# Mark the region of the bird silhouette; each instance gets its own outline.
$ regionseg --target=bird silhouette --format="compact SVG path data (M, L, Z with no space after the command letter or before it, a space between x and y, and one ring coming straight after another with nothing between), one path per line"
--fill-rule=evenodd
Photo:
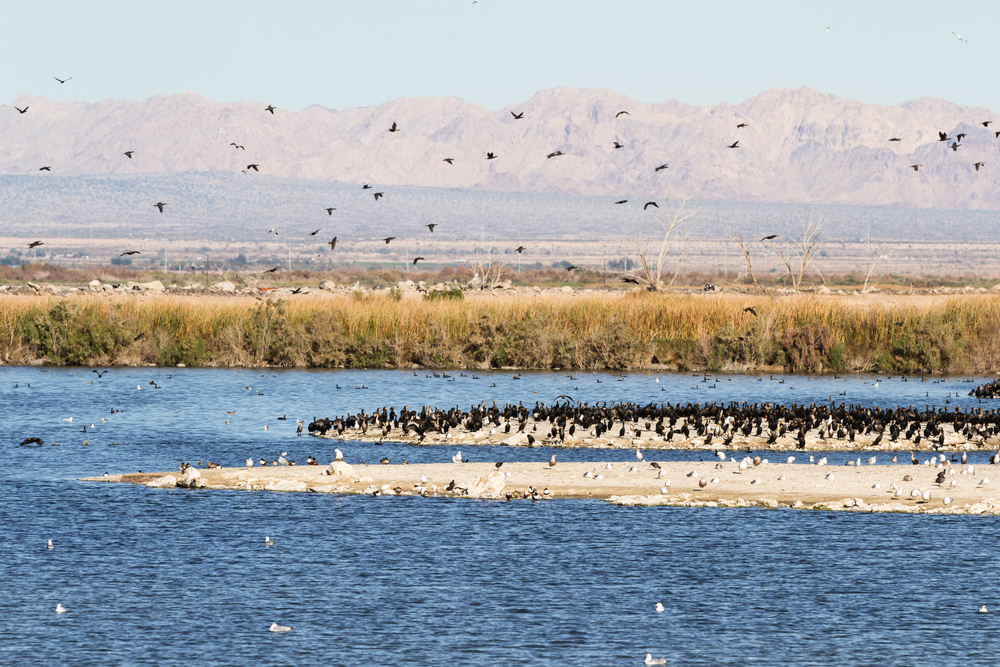
M771 235L763 237L760 241L761 242L774 239L779 237L779 235L775 234L776 235Z
M273 273L277 272L280 268L280 266L263 271L262 273Z
M15 106L14 108L21 114L22 114L26 113L29 108L29 106L27 106L23 109L19 108Z
M434 228L440 223L430 223L426 225L425 225L433 234Z
M130 150L123 153L127 158L132 159L132 155L134 152L134 150Z
M739 142L739 140L738 140L733 143L734 144L728 145L728 148L734 149L739 148L738 144Z
M321 230L322 229L318 229L313 232L310 233L309 236L314 236L318 234ZM335 210L334 208L333 210Z
M573 265L572 264L564 268L568 272L570 272L580 267Z
M50 166L44 166L41 168L39 168L39 171L47 171L51 172L51 170Z
M160 213L162 213L164 208L167 204L168 203L162 202L158 202L153 205L158 208Z
M32 249L39 246L44 245L44 242L38 241L36 241L29 244L28 245L28 249Z
M253 164L248 164L246 168L247 170L252 169L257 172L259 173L259 169L258 168L259 164L255 163Z
M624 147L625 146L616 141L614 141L613 144L613 148L615 149L619 149Z
M943 142L946 141L950 140L951 138L947 136L945 132L941 132L939 131L938 133L939 137L939 141Z
M36 437L31 437L33 438L28 438L22 441L19 446L25 446L23 445L33 444L44 445L44 441L40 438Z
M988 128L988 126L994 121L985 121L981 123L983 126Z
M664 170L669 168L669 164L664 164L659 166L654 169L654 173L660 171L660 170Z
M110 371L104 370L106 371L99 371L95 369L91 371L98 375L99 379L105 374L106 374Z
M646 210L649 206L653 206L654 207L659 208L657 203L655 201L651 201L649 202L648 202L644 205L643 210Z
M449 165L453 165L454 158L446 158L441 161L447 162Z
M756 318L757 314L756 310L752 307L747 307L745 308L744 308L743 312L747 312L754 316Z
M977 162L975 163L974 164L975 170L978 172L981 166L985 165L985 162Z
M625 276L621 278L624 283L629 283L639 285L639 281L636 278Z
M423 257L415 257L412 263L414 266L420 261L426 259Z
M338 210L337 209L333 207L330 207L325 209L328 214L328 215L332 216L332 212L336 210Z
M738 129L740 129L748 126L749 125L745 122L741 122L735 127Z
M953 151L957 152L957 149L963 145L959 144L961 143L955 142L951 144L949 144L949 146Z
M564 155L564 153L560 150L558 150L554 152L547 155L547 159L558 156Z
M368 184L364 184L362 187L362 189L371 189L372 187L372 186Z
M887 141L892 142L900 142L901 140L901 138L895 137L893 138L891 138Z
M277 229L273 228L270 228L267 233L272 233L272 232L276 234L276 236L280 234L279 233Z
M402 130L396 126L398 125L394 121L388 131L394 133Z
M386 245L388 245L392 239L393 240L397 238L398 237L386 237L383 239Z
M231 144L230 145L235 147L235 148L244 150L245 152L245 147L241 145L237 145L235 142L231 142Z
M615 202L616 205L623 204L628 202L627 198L626 200L622 200L618 201Z
M74 77L70 77L64 80L57 77L54 77L54 79L58 81L61 84L65 83L73 78Z
M961 142L966 135L967 137L967 133L958 133L955 138L957 142Z
M519 247L515 249L518 254L522 254L524 250L528 249L527 248L523 246L519 246Z
M615 117L616 118L624 114L625 115L630 115L628 111L623 110L623 111L618 112Z
M120 257L129 256L139 254L142 252L138 251L125 251L118 256Z
M384 197L384 193L382 192L377 192L373 194L375 201L379 201L379 198Z
M274 108L272 105L268 105L265 110L269 112L273 115L274 115L275 106Z
M498 156L491 152L489 152L488 151L486 160L492 160L497 158Z
M514 119L522 119L524 114L524 111L519 114L517 114L512 111L511 114L512 115Z
M925 165L919 164L913 164L915 165L911 165L911 167L914 171L918 171L920 169L918 168Z
M338 237L334 237L328 244L330 246L331 250L334 250L339 240L339 238Z

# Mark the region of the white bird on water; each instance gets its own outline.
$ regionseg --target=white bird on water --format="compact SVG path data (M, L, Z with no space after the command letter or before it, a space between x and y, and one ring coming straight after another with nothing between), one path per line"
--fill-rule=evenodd
M664 611L664 607L662 603L661 602L657 602L655 606L655 609L657 613L661 613Z
M47 548L49 549L53 549L54 547L53 543L51 539L48 539L47 544Z
M666 658L654 659L650 653L647 653L644 662L645 665L663 665L667 664Z
M274 546L275 542L268 536L265 536L265 544L267 547Z
M63 421L66 422L72 422L73 418L74 417L69 417L71 418L63 418Z
M281 626L276 623L272 623L270 627L270 632L287 632L293 629L294 626Z
M982 605L978 610L978 613L988 613L988 609L987 609L986 605Z
M60 604L57 604L55 611L57 614L61 614L66 612L68 610L65 608Z

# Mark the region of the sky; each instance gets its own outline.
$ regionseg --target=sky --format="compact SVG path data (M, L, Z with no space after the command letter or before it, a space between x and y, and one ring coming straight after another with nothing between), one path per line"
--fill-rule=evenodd
M339 1L177 0L158 2L78 1L4 3L0 33L6 56L0 61L0 102L9 103L24 93L59 101L144 98L189 90L219 102L253 100L296 111L315 103L330 108L374 106L399 97L456 96L495 111L551 87L610 88L646 104L676 99L693 104L738 103L771 88L804 86L869 103L891 105L926 96L1000 111L1000 89L991 76L1000 59L1000 42L991 41L1000 20L999 2L851 1L748 2L636 0L597 1L503 0L391 0ZM970 43L959 42L951 32L960 32ZM73 79L60 85L55 77Z

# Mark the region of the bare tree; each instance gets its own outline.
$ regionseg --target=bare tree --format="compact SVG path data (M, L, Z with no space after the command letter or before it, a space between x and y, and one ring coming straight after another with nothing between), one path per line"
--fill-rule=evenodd
M506 266L502 260L502 256L491 242L489 249L482 249L477 256L474 266L474 274L473 283L478 283L478 289L493 290L500 286L504 281Z
M873 273L881 261L889 259L892 255L892 251L885 252L886 242L882 241L877 243L873 246L869 246L868 266L862 292L868 291L870 281Z
M729 241L738 247L742 254L748 273L751 278L755 288L759 287L754 271L750 253L745 244L742 231L735 232L731 229L727 227L726 232Z
M792 284L792 288L798 290L804 276L808 269L809 262L821 244L821 235L827 219L823 215L813 212L803 225L803 230L801 240L792 242L788 251L775 244L773 239L761 239L783 263Z
M657 220L664 233L654 258L650 257L650 245L653 240L652 234L644 239L638 232L635 237L630 243L637 253L641 265L642 273L638 278L645 283L650 291L658 291L662 285L661 276L663 272L664 260L671 236L680 230L684 231L682 255L670 281L671 286L677 277L690 248L690 220L701 208L690 210L687 206L689 199L686 197L678 201L677 210L672 214L665 211L662 219Z

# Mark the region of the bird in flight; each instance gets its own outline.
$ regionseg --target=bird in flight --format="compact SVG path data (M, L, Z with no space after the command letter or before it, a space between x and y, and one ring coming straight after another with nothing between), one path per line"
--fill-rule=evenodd
M38 437L31 437L33 438L28 438L21 442L19 446L22 446L30 444L34 444L43 445L44 441Z
M747 307L742 311L749 313L755 317L757 316L757 314L756 310L752 307Z
M615 202L616 205L623 204L628 202L627 198L626 200L622 200L618 201Z
M446 158L441 161L447 162L449 165L453 165L453 162L454 158Z
M64 80L57 78L59 77L54 77L58 82L62 84L72 79L72 77L70 77Z
M646 210L649 206L653 206L654 207L659 208L657 203L655 201L651 201L649 202L648 202L644 205L643 210Z
M517 114L512 111L511 114L512 115L514 119L522 119L524 114L524 111L519 114Z
M21 114L22 114L26 113L29 108L29 106L27 106L23 109L19 108L15 106L14 108Z
M391 242L390 241L395 239L397 237L387 237L383 239L386 245L387 245Z
M132 159L132 155L134 152L134 150L130 150L123 153L123 155L124 155L130 159Z
M158 208L160 213L164 212L163 211L163 208L168 204L164 202L158 202L153 205Z
M273 116L275 108L272 105L268 105L265 110L270 112Z
M280 266L276 267L263 271L263 273L272 273L277 272L280 268Z
M330 246L331 250L334 250L339 240L339 238L338 237L334 237L328 244Z
M625 115L630 115L628 111L624 110L623 110L619 112L618 112L615 117L616 118L624 114Z
M527 248L523 246L519 246L516 250L517 253L519 254L523 253L523 251L527 249Z
M394 121L392 125L388 130L388 131L394 133L402 130L396 126L398 125Z
M988 128L988 126L994 121L985 121L981 123L983 126Z
M546 156L548 160L549 159L553 157L564 155L563 151L558 150L555 152L551 153Z
M95 369L91 371L95 373L96 373L100 379L103 375L108 373L109 371L107 370L103 371L99 371Z
M570 272L580 267L573 265L572 264L564 268L568 272Z
M491 152L488 152L487 154L487 158L485 159L490 160L494 159L498 156Z
M958 33L954 31L951 31L951 35L952 34L956 36L958 41L963 42L967 44L969 43L968 40L963 37Z
M279 233L277 229L273 228L270 228L267 233L275 233L276 236L280 234Z
M734 149L739 148L738 146L739 140L737 140L737 141L730 145L728 145L728 148Z
M654 169L654 173L669 168L669 164L664 164L659 166Z
M41 168L39 168L39 171L47 171L51 172L51 170L50 166L44 166Z
M938 133L939 137L939 141L943 141L942 142L950 140L951 138L947 136L945 132L941 132L939 131Z
M247 165L247 170L252 169L257 172L259 173L259 169L258 168L259 164L255 163Z
M129 256L139 254L141 254L140 251L125 251L118 256L120 257Z
M28 245L28 249L32 249L39 246L44 245L44 242L38 241L36 241L29 244Z
M638 285L639 281L635 278L626 276L622 276L622 281L625 283L629 283Z
M433 233L434 229L440 223L430 223L425 226Z
M949 144L949 147L953 149L952 150L957 152L957 149L963 145L957 142L952 142L954 143Z
M380 197L384 197L384 193L382 192L377 192L373 194L375 200L377 201Z
M964 133L960 133L956 135L956 138L957 142L961 142L966 135L968 134Z
M233 146L238 149L242 149L245 150L245 147L241 145L237 145L235 142L231 142L231 144L229 145Z
M740 122L737 126L736 125L737 129L740 129L748 126L748 124L744 122Z
M314 236L318 234L321 230L322 229L318 229L308 235L313 236Z
M373 187L369 184L364 184L362 187L362 189L370 189Z
M979 172L980 167L986 164L984 163L986 162L977 162L973 164L975 165L974 166L977 172L978 170Z
M415 257L412 263L414 266L420 261L426 259L423 257Z
M336 210L338 210L337 209L333 207L330 207L325 209L328 214L328 215L332 216L332 212Z
M919 166L920 167L925 165L919 164L913 164L915 165L911 165L911 167L915 172L919 170Z
M1000 138L1000 131L996 131L998 132L994 132L995 136L995 138Z
M893 137L895 138L891 138L887 141L892 142L900 142L901 140L901 138Z
M619 149L624 147L623 145L616 141L614 141L613 144L613 148L615 149Z
M771 235L763 237L760 241L761 242L774 239L779 237L779 235L775 234L776 235Z

